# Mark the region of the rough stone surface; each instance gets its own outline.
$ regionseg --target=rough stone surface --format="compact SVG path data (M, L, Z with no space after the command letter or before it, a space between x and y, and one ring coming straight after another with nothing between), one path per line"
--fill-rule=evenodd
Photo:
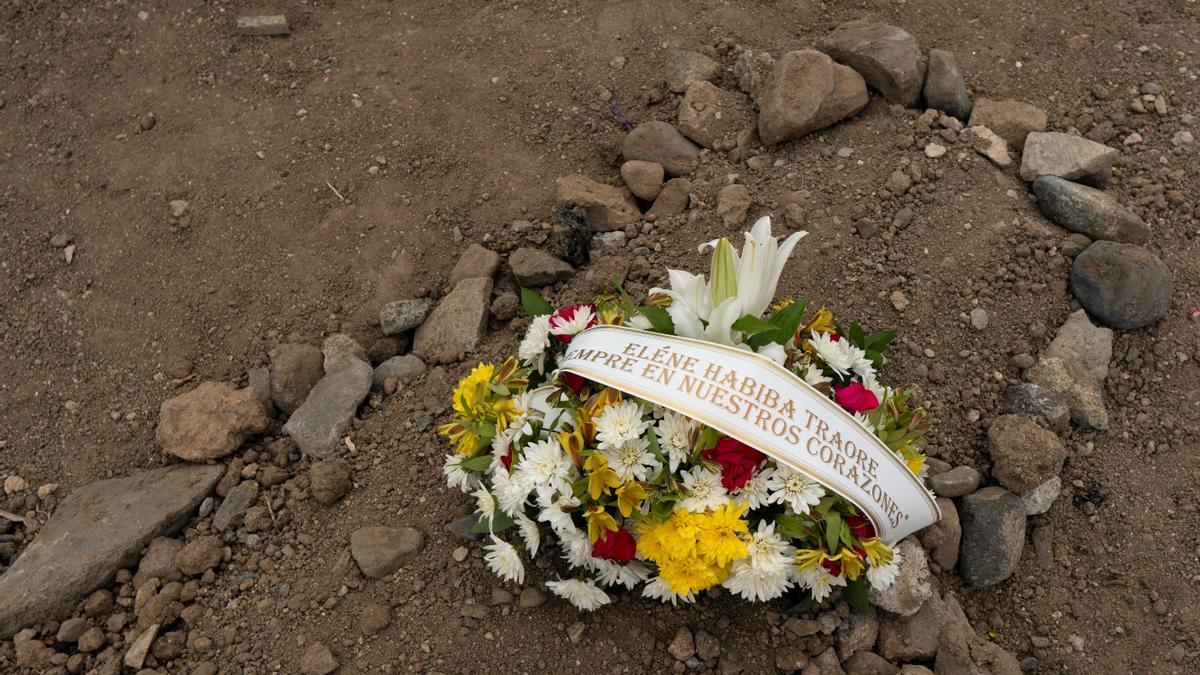
M685 92L690 84L696 81L706 81L714 79L720 74L721 68L720 64L712 59L695 51L677 50L667 51L665 69L667 86L672 92L679 93Z
M622 146L622 153L625 160L637 160L659 163L669 176L682 176L690 174L698 164L699 148L680 133L678 129L666 122L658 121L649 121L641 124L626 136Z
M621 230L627 225L641 221L641 214L628 191L594 181L582 175L561 176L557 181L557 203L562 206L576 206L583 209L588 226L592 231L601 232Z
M960 520L962 528L962 539L959 562L960 575L968 585L978 587L991 586L1008 578L1016 568L1023 548L1026 524L1025 507L1018 496L998 486L992 486L980 490L963 498L960 505Z
M326 375L352 364L361 363L370 363L365 349L352 337L343 333L335 333L328 336L322 344L323 362L324 371Z
M379 319L381 329L384 335L388 336L400 334L415 328L423 322L430 311L431 305L430 301L424 297L414 299L403 299L390 302L384 305L380 310ZM477 276L485 276L481 274Z
M901 669L872 651L859 651L841 663L842 668L846 675L897 675Z
M385 361L373 370L372 387L378 390L382 390L387 379L394 378L401 383L410 382L426 372L427 366L419 357L411 355L395 356Z
M92 628L91 624L87 619L81 618L73 618L65 621L61 624L56 634L56 640L60 642L73 643L77 642L82 635Z
M223 551L223 542L218 536L210 536L199 537L186 544L178 553L174 561L175 566L183 573L190 576L198 576L218 566L222 559Z
M978 99L974 103L968 126L985 126L1005 140L1008 145L1017 150L1024 148L1027 136L1032 132L1043 132L1048 122L1046 113L1037 107L1021 102L1009 100L996 101L985 99Z
M421 550L424 544L424 538L420 531L409 527L402 528L380 527L363 527L352 533L350 540L351 554L364 574L371 578L383 578L398 569L405 559Z
M717 212L726 227L735 227L741 225L745 220L748 211L751 205L751 198L749 190L742 184L734 184L721 189L717 197Z
M855 612L848 617L836 631L837 646L840 657L844 660L861 651L870 650L875 644L879 631L879 623L875 616Z
M881 612L878 644L878 652L885 660L902 662L930 660L935 656L939 647L942 627L946 619L946 608L941 598L935 593L915 614L905 617L886 612Z
M928 481L931 488L937 495L945 497L960 497L975 491L982 479L980 472L974 468L966 465L960 465L940 474L930 477Z
M816 44L818 49L858 72L870 86L884 95L889 101L906 106L914 106L920 97L925 78L925 63L916 39L908 32L896 26L865 20L854 20L842 24Z
M470 278L492 278L499 266L501 261L500 255L478 244L471 244L462 254L452 269L448 278L448 286L452 288L456 287L460 281Z
M695 644L693 635L690 629L685 626L679 628L671 642L667 648L668 652L678 661L686 661L690 658L695 655Z
M684 178L676 178L667 181L647 213L652 214L659 218L664 218L682 213L689 207L691 182Z
M941 519L936 523L918 532L917 537L928 552L930 560L935 563L944 570L952 570L957 564L961 539L961 526L957 510L953 500L945 497L938 497L937 502L941 511Z
M1111 174L1111 168L1120 155L1119 151L1097 142L1061 132L1043 132L1036 130L1028 134L1023 153L1020 174L1023 179L1031 182L1042 176L1057 176L1064 179L1100 186L1104 185Z
M799 138L859 112L869 102L864 78L849 67L835 63L826 54L813 50L800 50L787 53L779 61L762 87L759 103L758 131L763 144L772 145L788 140Z
M351 470L349 464L340 458L330 458L313 463L309 471L310 488L313 496L318 502L327 505L333 504L350 491L351 485Z
M285 15L257 15L255 16L245 16L237 18L237 29L239 34L247 36L275 36L288 35L291 31Z
M1055 338L1034 367L1027 371L1026 376L1029 381L1042 387L1064 400L1069 408L1072 421L1081 426L1094 429L1107 429L1108 417L1104 401L1104 384L1112 354L1113 330L1093 325L1083 309L1072 314L1059 330Z
M574 268L564 261L540 249L528 247L520 247L510 255L508 261L517 282L520 286L533 288L540 287L567 280L574 274Z
M222 466L180 465L140 473L129 477L101 481L79 488L65 498L25 551L0 578L0 638L9 639L24 625L37 624L69 613L75 604L109 581L119 568L132 566L150 540L174 531L190 518L221 476Z
M921 606L933 593L933 582L928 566L926 554L917 540L913 537L908 537L898 543L895 548L900 556L900 568L898 576L886 591L870 590L869 597L872 603L887 611L904 616L909 616L917 612Z
M696 81L691 84L679 104L677 118L679 129L683 134L701 146L717 150L735 145L735 138L738 132L753 123L748 101L741 95L727 91L705 81Z
M312 643L305 650L300 658L300 672L304 675L328 675L338 669L340 665L328 647L321 643Z
M151 541L138 566L137 572L134 577L134 586L139 587L146 581L152 578L156 578L163 582L174 581L181 577L180 572L175 564L175 557L185 544L181 540L168 537L158 537Z
M656 163L637 160L623 162L620 171L621 177L631 192L638 198L652 202L662 190L665 174L663 167Z
M1022 671L1016 657L998 645L980 637L971 626L956 598L948 592L943 599L946 612L946 620L943 627L934 666L935 675L961 675L968 672L974 675L1021 675Z
M1166 314L1170 306L1173 289L1173 274L1159 258L1148 250L1139 246L1098 240L1076 257L1071 270L1071 290L1083 307L1102 324L1120 330L1135 330L1154 323Z
M733 70L739 89L748 95L755 104L761 107L761 97L766 82L775 66L775 60L769 52L761 51L757 52L747 49L739 54L735 62Z
M1061 435L1068 430L1071 417L1071 410L1064 398L1048 388L1032 383L1020 383L1009 387L1006 393L1006 404L1009 412L1023 418L1040 424Z
M259 485L255 480L247 480L241 482L228 493L215 513L212 520L213 529L222 532L240 525L248 508L254 504L258 497Z
M159 421L155 437L159 445L167 452L186 461L202 462L223 457L234 451L251 435L265 431L270 422L261 404L250 389L238 389L229 384L205 381L194 390L164 401L160 409Z
M1051 220L1070 231L1084 234L1093 239L1138 244L1143 244L1149 241L1151 234L1149 226L1136 214L1124 207L1112 196L1104 192L1054 176L1045 175L1036 179L1032 186L1042 213Z
M1012 159L1008 151L1008 144L1004 139L985 126L973 126L965 128L959 138L964 141L979 154L987 158L1001 168L1006 168L1012 165Z
M360 613L358 627L361 633L368 636L376 635L387 627L391 622L391 614L390 605L383 603L370 603L363 607Z
M963 76L953 53L943 49L929 49L928 62L923 91L926 106L939 110L963 121L969 118L972 108L972 102L967 90Z
M1033 489L1021 495L1021 500L1025 507L1026 516L1040 515L1048 511L1061 493L1062 489L1062 479L1056 475L1051 477Z
M144 665L153 643L158 634L160 626L155 623L143 628L141 633L131 644L124 656L123 663L127 668L140 669Z
M442 301L415 333L413 353L429 364L450 363L461 359L476 349L485 329L491 300L493 281L489 278L475 278L462 281Z
M313 345L294 343L282 344L271 353L270 381L271 397L276 408L289 415L299 408L311 390L324 374L323 357L320 349Z
M343 366L324 376L312 390L302 406L294 412L283 429L296 443L300 450L311 457L320 458L332 451L345 435L356 412L358 406L370 391L373 369L364 361L348 358ZM490 286L490 280L482 280Z
M989 451L993 463L992 473L999 483L1014 493L1022 494L1034 489L1051 477L1058 475L1067 456L1067 450L1056 434L1035 423L1014 415L1003 415L994 420L988 431Z

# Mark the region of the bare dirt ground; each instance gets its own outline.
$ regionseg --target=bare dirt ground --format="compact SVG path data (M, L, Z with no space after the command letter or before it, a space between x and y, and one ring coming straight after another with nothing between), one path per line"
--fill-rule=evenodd
M674 118L675 99L662 88L665 49L740 44L777 53L813 42L843 20L868 16L906 27L923 45L954 51L975 97L1020 99L1048 111L1051 130L1113 126L1112 147L1136 130L1145 142L1127 147L1108 189L1152 224L1154 250L1176 274L1171 312L1151 328L1117 335L1107 391L1112 425L1106 432L1071 431L1065 495L1030 524L1052 528L1054 565L1044 570L1027 544L1018 572L998 587L959 593L973 621L1019 657L1036 656L1038 672L1194 672L1200 662L1197 513L1200 328L1186 310L1200 303L1198 148L1171 144L1185 113L1200 114L1200 4L1189 0L1061 2L482 2L67 2L9 0L0 11L0 474L17 471L32 484L58 483L63 492L95 480L169 462L153 440L159 404L188 386L177 379L240 381L281 341L313 342L339 329L370 343L379 306L395 298L444 292L447 272L468 243L486 241L500 252L523 241L510 222L549 220L556 176L579 172L604 181L616 175L623 127L610 110L615 103L631 122ZM430 424L455 380L475 361L513 352L519 326L493 321L479 354L370 405L354 437L355 490L332 508L296 500L291 526L237 552L206 594L202 630L216 642L211 654L186 654L166 670L183 673L205 658L229 672L292 672L305 643L325 641L347 671L656 672L673 666L665 647L680 626L702 627L721 638L721 668L769 671L783 643L781 607L748 606L724 595L682 609L631 598L586 617L555 599L536 609L496 606L483 619L463 621L463 604L488 602L501 583L483 566L477 545L462 563L445 524L471 508L440 479L442 444ZM894 348L887 376L919 387L936 420L931 455L987 469L986 426L1002 409L1004 388L1021 378L1013 356L1037 353L1076 305L1066 286L1070 261L1057 249L1067 233L1042 218L1020 179L959 146L937 161L925 157L915 111L904 111L876 97L857 117L773 151L777 165L757 171L720 154L707 154L692 181L699 216L641 236L651 252L635 265L629 290L645 292L664 265L698 268L695 243L735 232L715 215L715 194L736 173L755 199L750 213L781 216L780 195L804 189L809 236L794 256L780 287L872 327L895 327L911 345ZM351 531L372 524L411 524L428 533L424 551L389 583L365 579L339 561ZM242 38L232 28L236 15L266 9L286 11L293 33L283 38ZM1160 83L1171 106L1167 115L1134 114L1128 106L1145 80ZM878 196L890 173L905 162L921 165L925 177L903 198ZM356 629L363 606L379 601L394 605L391 626L372 638ZM555 296L578 299L594 290L582 271ZM989 311L989 328L975 332L964 317L976 305ZM891 229L892 215L907 205L916 215L907 229ZM70 263L50 238L66 233L76 246ZM173 220L169 201L190 201L190 214ZM888 299L900 289L912 304L900 313ZM939 575L944 591L962 584L952 571ZM587 629L575 641L566 628L581 620Z

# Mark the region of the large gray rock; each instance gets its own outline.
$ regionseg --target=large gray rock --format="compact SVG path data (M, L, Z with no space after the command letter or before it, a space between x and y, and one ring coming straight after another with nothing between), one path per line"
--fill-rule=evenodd
M0 579L0 639L8 639L24 626L42 623L68 614L78 602L111 580L118 569L132 566L149 540L174 532L186 522L222 475L223 467L210 465L180 465L140 473L129 477L99 481L77 489L66 497L30 545Z
M416 328L424 321L430 311L431 303L427 298L411 298L393 301L386 304L380 309L379 320L383 334L388 336L400 334ZM492 276L480 270L479 276Z
M662 188L647 214L653 214L658 218L665 218L683 213L689 207L691 184L689 180L684 178L675 178L667 181Z
M717 77L720 73L721 67L719 63L704 55L695 51L669 50L666 56L666 82L668 87L672 92L681 93L685 91L691 83L698 81L708 81Z
M335 333L328 336L323 342L322 347L324 373L329 374L349 364L359 362L365 362L369 364L369 358L364 348L352 337L344 333Z
M945 497L938 497L937 501L941 514L939 521L917 533L917 537L928 552L931 560L944 570L952 570L957 564L961 539L961 526L957 509L953 500Z
M1170 306L1173 289L1173 274L1158 257L1144 247L1098 240L1075 258L1071 271L1071 284L1072 292L1089 314L1105 325L1120 330L1135 330L1155 322L1166 314Z
M1070 231L1084 234L1092 239L1141 244L1146 243L1150 238L1150 227L1136 214L1124 207L1112 196L1104 192L1054 176L1044 175L1034 181L1032 188L1042 212L1051 220Z
M622 179L631 192L640 199L652 201L656 198L662 189L665 175L662 166L656 163L637 160L631 160L623 163L620 169Z
M1020 151L1027 141L1027 136L1032 132L1041 132L1045 130L1048 119L1046 113L1037 107L1022 102L1010 100L995 101L986 99L978 99L974 103L968 126L981 126L986 127L1005 140L1008 146Z
M296 443L302 452L314 458L322 458L335 449L348 430L359 405L368 394L372 383L373 369L364 361L348 357L342 366L323 377L313 389L303 404L293 414L285 425L284 430Z
M719 150L733 146L737 133L751 124L753 119L748 102L743 96L720 88L707 81L696 81L689 86L678 107L677 120L680 132L703 147Z
M953 594L947 593L943 598L946 619L942 628L934 668L935 675L961 675L967 673L974 675L1022 675L1022 670L1016 657L993 642L981 638L971 626L961 606Z
M622 154L626 160L640 160L661 164L668 175L675 176L687 175L693 172L698 164L699 148L685 137L671 124L661 121L643 122L625 137L622 147Z
M1038 423L1055 432L1061 434L1067 431L1071 418L1071 409L1064 398L1056 392L1038 384L1027 382L1013 385L1008 388L1005 396L1007 408L1009 412L1025 419ZM1085 320L1087 313L1083 313Z
M509 256L509 263L516 281L520 286L531 288L540 287L567 280L574 274L574 268L564 261L540 249L528 247L520 247Z
M478 244L472 244L462 254L452 269L448 278L448 286L453 289L462 279L483 277L492 278L501 261L499 254Z
M946 607L940 596L934 594L915 614L905 617L886 612L881 612L878 642L879 654L890 661L906 662L930 660L935 656L939 647L942 628L946 620Z
M624 229L627 224L640 222L641 214L629 191L594 181L582 175L567 175L559 178L556 183L556 201L558 205L578 207L582 209L589 228L596 232L605 232Z
M926 106L936 109L964 121L968 120L972 109L972 103L956 59L952 52L940 49L929 49L928 62L923 91Z
M873 588L868 592L871 602L882 609L903 616L914 615L933 593L933 582L924 550L915 537L908 537L898 543L894 549L900 554L900 568L898 576L887 590L881 591Z
M1036 488L1050 478L1059 474L1068 453L1066 448L1056 434L1035 423L1014 415L1003 415L994 420L988 431L989 451L993 464L992 473L1001 485L1017 494L1024 494Z
M1011 575L1019 562L1024 542L1026 523L1025 507L1018 496L998 486L992 486L980 490L963 498L960 504L960 519L962 530L959 569L963 579L969 586L984 587L1000 583Z
M254 504L258 497L259 485L255 480L245 480L230 490L213 516L212 523L214 529L222 532L241 524L248 508Z
M315 345L291 343L281 345L271 353L270 381L271 398L276 408L286 414L291 414L302 404L310 391L324 374L322 351Z
M382 390L387 379L393 378L402 383L410 382L426 372L427 367L421 359L410 354L389 358L374 369L372 384L373 388Z
M413 353L427 363L436 364L450 363L461 359L476 348L485 330L490 306L493 283L490 278L473 278L462 281L442 301L415 333Z
M1119 151L1097 142L1069 134L1058 132L1031 131L1027 136L1023 152L1020 174L1023 179L1031 182L1042 176L1053 176L1098 186L1104 185L1110 176L1112 167L1120 155Z
M862 75L866 82L885 96L889 101L910 107L917 104L925 78L925 65L918 42L910 33L896 26L865 20L855 20L841 24L831 33L817 43L817 48L839 62L849 66Z
M769 52L745 49L738 56L732 69L740 90L747 94L756 105L761 106L761 96L768 78L775 67L775 60Z
M1069 408L1072 421L1083 427L1102 430L1108 427L1108 417L1104 401L1104 384L1112 353L1113 331L1093 325L1084 310L1078 310L1069 317L1035 366L1026 372L1027 379L1061 398Z
M162 402L155 439L165 451L187 461L202 462L223 457L234 451L251 435L265 431L270 422L262 405L250 388L238 389L226 383L204 382L195 389Z
M398 569L405 559L421 550L425 541L420 531L410 527L396 528L375 526L361 528L352 533L350 541L351 554L365 575L371 578L383 578Z
M849 67L836 63L825 54L814 50L800 50L787 53L778 62L762 87L759 99L758 131L763 144L770 145L798 138L828 126L861 110L869 100L863 77Z

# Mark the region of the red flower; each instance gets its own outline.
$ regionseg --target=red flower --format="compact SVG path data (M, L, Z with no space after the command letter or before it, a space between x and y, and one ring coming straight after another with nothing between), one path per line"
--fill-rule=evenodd
M765 458L764 454L740 441L732 438L723 438L711 449L702 452L704 458L720 465L722 469L722 485L728 490L734 490L743 487L751 478L758 467Z
M877 535L874 526L868 519L858 516L844 516L844 521L849 528L852 535L858 539L868 539L873 538Z
M832 576L836 577L840 575L842 566L840 560L833 560L829 558L824 558L821 563L821 566L825 568Z
M569 344L575 334L598 324L598 320L594 304L581 304L562 308L552 314L548 322L551 329L551 334L555 339L564 344ZM588 317L585 323L577 325L569 325L578 319L582 322L582 315L577 317L581 310L585 310ZM569 334L557 334L553 331L559 328L569 328Z
M563 371L560 374L567 386L571 389L574 394L578 395L581 390L586 386L588 380L571 372Z
M593 545L593 557L622 562L628 561L634 558L636 550L636 541L630 533L623 528L619 528L615 531L605 530L603 534Z
M506 454L499 457L501 463L507 471L511 472L511 467L513 459L513 455L510 449Z
M867 412L879 406L879 401L877 396L860 382L854 382L849 385L834 385L836 400L843 408L853 413Z

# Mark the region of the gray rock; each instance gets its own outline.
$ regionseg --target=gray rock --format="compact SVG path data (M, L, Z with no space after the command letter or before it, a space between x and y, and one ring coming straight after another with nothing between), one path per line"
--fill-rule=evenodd
M252 480L247 480L240 483L229 492L213 516L212 525L218 531L223 532L240 524L248 508L257 501L259 486L257 482Z
M73 618L65 621L61 624L55 638L58 642L73 643L77 642L82 635L92 628L91 622L84 618Z
M428 364L441 364L454 362L474 351L483 335L488 317L493 283L490 278L475 278L462 281L439 304L415 333L412 353Z
M185 544L177 539L166 537L159 537L151 541L139 564L133 580L135 588L139 588L148 580L154 578L158 579L164 583L178 580L182 577L175 563L175 557Z
M1001 485L1015 493L1022 494L1034 489L1051 477L1059 474L1068 452L1056 434L1033 422L1014 415L1004 415L995 419L988 430L989 451L993 464L992 473Z
M351 478L351 469L348 463L339 458L329 458L313 463L309 471L310 490L314 498L319 502L326 505L333 504L350 491L352 485Z
M787 53L778 62L764 84L759 99L758 131L763 144L771 145L801 137L859 112L869 101L864 78L849 67L836 63L826 55L814 50L800 50Z
M848 675L898 675L900 668L872 651L859 651L840 664L843 671Z
M1034 367L1025 373L1031 383L1039 385L1065 401L1070 410L1071 419L1080 426L1095 429L1105 429L1108 425L1108 417L1104 401L1104 383L1112 353L1113 333L1111 329L1094 326L1084 310L1078 310L1069 317Z
M959 559L960 574L968 585L978 587L992 586L1008 578L1016 568L1023 548L1026 524L1025 507L1018 496L998 486L992 486L980 490L963 498L960 505L960 520L962 528L962 540Z
M540 249L527 247L520 247L509 256L509 264L518 285L529 288L540 287L567 280L576 272L573 267L564 261Z
M927 661L936 655L940 642L942 627L946 619L946 609L942 599L934 593L925 604L913 615L905 617L885 612L881 613L879 630L878 647L879 654L890 661L906 662L915 661Z
M202 462L223 457L234 451L251 435L265 431L270 423L265 411L251 390L236 388L226 383L204 382L193 390L162 402L155 438L159 445L167 452L187 461Z
M678 129L666 122L658 121L649 121L641 124L626 136L622 146L622 153L625 159L653 162L660 164L668 175L673 176L689 175L696 168L699 158L699 148L680 133Z
M1012 159L1008 151L1008 144L1004 139L985 126L972 126L966 128L960 136L960 140L964 141L969 145L979 154L987 158L999 167L1004 168L1011 166Z
M302 404L310 391L324 374L323 357L320 349L312 345L304 344L283 344L271 352L270 382L272 402L279 410L290 415Z
M1037 107L1022 102L1010 100L996 101L985 99L977 99L974 104L968 126L981 126L986 127L1005 140L1008 145L1017 150L1022 150L1030 133L1044 131L1048 121L1046 113Z
M741 95L724 90L706 81L696 81L689 86L678 107L677 118L679 129L684 135L704 147L718 150L733 146L737 133L751 124L753 120L748 101Z
M909 107L917 104L925 78L925 65L918 42L911 34L899 27L872 21L856 20L841 24L830 34L818 41L817 48L839 62L851 67L861 75L871 87L883 94L889 101Z
M1025 507L1026 516L1040 515L1048 511L1061 493L1062 489L1062 479L1056 474L1020 497Z
M383 334L387 336L400 334L413 329L420 325L429 313L431 306L430 300L424 298L404 299L389 302L380 309L379 320Z
M964 121L969 118L972 108L972 103L956 59L952 52L940 49L929 49L928 62L923 91L926 105Z
M221 538L210 535L198 537L189 542L177 553L174 564L182 573L191 576L199 576L219 565L223 557L223 544Z
M686 91L689 85L696 81L708 81L717 77L720 73L721 67L719 63L704 55L694 51L670 50L666 56L666 82L668 87L672 92L679 93Z
M580 175L570 175L558 178L556 185L556 202L561 207L578 207L583 210L586 222L590 229L595 232L607 232L624 229L625 225L640 222L641 214L629 191L597 182Z
M972 328L979 331L985 330L987 328L989 321L989 317L987 312L984 308L976 307L971 310L969 317Z
M934 667L935 675L960 675L968 672L974 675L1021 675L1022 671L1017 658L995 643L981 638L971 626L953 593L947 593L943 598L947 618L943 626Z
M0 578L0 639L10 639L22 626L38 624L67 614L94 590L110 581L119 568L133 566L145 546L154 538L174 532L192 516L200 502L207 496L222 474L222 467L205 465L179 465L136 474L130 477L99 481L77 489L65 498L25 551Z
M1173 289L1173 274L1159 258L1148 250L1139 246L1098 240L1076 257L1071 270L1071 290L1083 307L1102 324L1120 330L1134 330L1152 324L1165 315L1170 306Z
M847 675L841 666L834 647L829 647L814 657L811 663L816 667L818 672L822 675Z
M291 30L285 15L256 15L254 16L242 16L237 19L237 29L239 34L249 36L273 36L288 35Z
M937 523L925 528L917 533L918 538L929 554L930 559L944 570L952 570L957 564L961 539L961 527L957 509L952 499L938 496L937 500L941 513L941 518Z
M928 566L926 554L915 537L908 537L898 543L894 548L900 555L900 568L898 576L890 587L883 592L873 588L869 592L869 598L872 603L887 611L904 616L910 616L916 613L925 602L933 593L933 582Z
M1133 212L1119 204L1115 198L1104 192L1054 176L1041 176L1034 181L1032 188L1042 212L1050 219L1068 230L1084 234L1093 239L1139 244L1145 244L1150 238L1150 227Z
M670 654L678 661L685 661L695 655L695 644L693 634L689 628L685 626L681 626L672 640L667 649Z
M740 90L747 94L755 104L761 106L761 96L767 80L775 66L775 60L769 52L745 49L738 56L734 65L733 71Z
M1067 431L1071 417L1071 410L1064 398L1047 388L1033 383L1020 383L1009 387L1006 393L1006 405L1010 413L1042 425L1061 435Z
M477 514L471 513L459 517L450 522L446 528L455 538L464 541L474 541L482 538L482 534L472 530L479 521Z
M396 528L375 526L360 528L351 534L350 547L352 556L366 576L378 579L389 575L399 568L405 559L420 551L424 544L424 538L420 531L410 527Z
M72 243L73 238L69 233L61 232L52 236L49 242L52 247L61 249Z
M500 255L478 244L472 244L462 254L451 271L448 280L448 286L452 288L456 287L460 281L470 278L492 278L499 266L501 261Z
M658 218L664 218L683 213L689 207L691 182L684 178L676 178L667 181L647 213L653 214Z
M981 473L973 467L961 465L940 474L933 476L928 479L931 488L937 495L945 497L960 497L975 491L982 479Z
M410 382L426 372L427 366L420 358L412 355L402 355L393 357L385 361L374 369L372 383L373 389L382 390L387 379L394 378L402 383Z
M326 645L318 642L310 644L300 658L300 671L302 675L329 675L340 667L340 663Z
M739 226L745 221L747 213L751 205L751 198L749 190L742 184L734 184L725 187L720 190L717 197L717 212L726 227L734 227Z
M283 429L296 443L300 450L311 457L322 458L334 449L345 435L360 404L370 391L373 374L373 369L365 361L349 358L344 366L324 376L313 389L303 404L291 416ZM490 285L490 280L484 280Z
M633 194L641 199L651 201L657 197L663 186L665 172L660 164L635 160L623 162L620 171L622 179Z
M533 586L523 588L518 598L518 606L523 609L529 609L539 607L545 603L547 599L546 594L538 588Z
M1119 157L1119 151L1097 142L1065 133L1033 131L1028 136L1022 157L1020 172L1022 179L1032 182L1042 176L1053 176L1097 186L1103 186L1111 174L1111 168Z
M276 410L271 394L270 371L268 367L260 366L247 370L247 386L268 416L273 416Z
M343 333L335 333L328 336L324 341L322 347L324 373L329 374L347 365L360 362L369 364L369 359L365 349L353 338Z
M844 660L861 651L870 650L874 645L879 633L879 623L875 616L855 612L850 615L835 632L840 658Z

